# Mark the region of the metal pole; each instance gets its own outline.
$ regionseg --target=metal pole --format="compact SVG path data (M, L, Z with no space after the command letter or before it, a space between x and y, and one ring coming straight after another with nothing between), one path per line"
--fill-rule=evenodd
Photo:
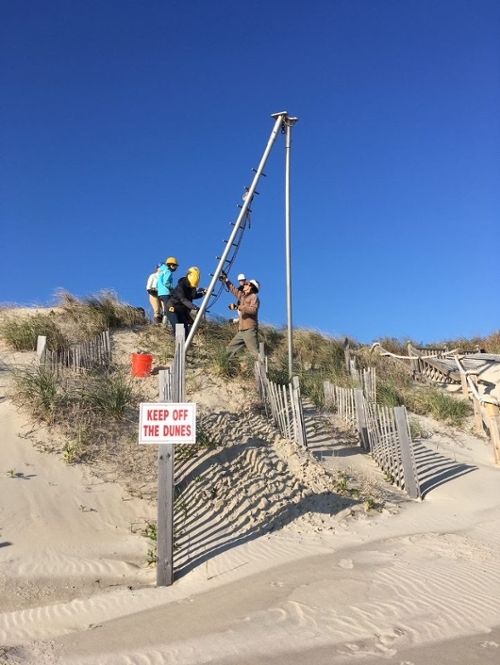
M220 273L224 266L226 259L243 219L252 200L256 188L280 128L284 119L288 116L286 111L272 115L276 120L267 145L260 163L256 171L252 184L249 189L243 205L225 249L221 257L206 294L201 304L200 309L194 321L185 343L185 351L187 351L196 332L200 322L207 307L212 293L217 283Z
M285 225L286 247L286 278L287 300L287 329L288 351L288 372L290 381L293 375L293 334L292 311L292 286L291 263L291 234L290 211L290 173L291 151L291 130L298 118L290 118L286 117L284 121L286 128L285 167Z

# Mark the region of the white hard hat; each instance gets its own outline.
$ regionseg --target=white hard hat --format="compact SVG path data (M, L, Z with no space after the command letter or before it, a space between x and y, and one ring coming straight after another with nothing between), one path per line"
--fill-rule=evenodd
M256 280L253 279L248 281L250 282L248 283L252 284L255 288L258 293L260 290L260 283Z
M239 274L237 279L239 280L237 281L246 280L246 278L244 274L242 272L241 274Z

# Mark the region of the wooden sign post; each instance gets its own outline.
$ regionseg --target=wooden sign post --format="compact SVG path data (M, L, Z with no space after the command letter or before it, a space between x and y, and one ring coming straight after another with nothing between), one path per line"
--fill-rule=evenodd
M196 403L184 403L185 383L185 334L183 325L176 325L176 349L171 369L160 371L160 397L157 403L144 403L140 405L139 430L139 444L158 444L158 506L157 529L157 586L169 586L173 584L174 576L173 556L174 542L174 449L175 444L196 444Z

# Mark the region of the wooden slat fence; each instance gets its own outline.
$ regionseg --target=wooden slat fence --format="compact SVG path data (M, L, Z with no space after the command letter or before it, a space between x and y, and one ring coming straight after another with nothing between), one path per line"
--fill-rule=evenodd
M293 377L291 382L286 385L281 385L269 380L267 373L267 363L263 361L262 352L255 364L255 373L259 395L264 405L267 417L272 420L284 438L298 442L300 445L307 446L307 441L299 381L297 377Z
M72 346L65 350L59 351L50 351L47 347L47 343L46 336L39 336L37 342L37 361L39 365L43 365L56 372L66 369L77 371L94 367L103 366L109 366L112 358L109 329L98 334L94 339Z
M406 491L410 498L421 498L421 494L406 410L403 406L392 409L378 405L373 401L367 400L361 389L347 389L336 386L326 380L324 384L325 404L326 408L334 408L339 416L359 433L361 446L367 451L371 451L373 458L378 465L391 479L397 486Z
M338 415L351 426L356 426L356 413L354 397L354 390L336 386L329 381L324 381L325 406L330 407L334 407Z
M373 367L363 369L362 377L362 381L361 385L365 396L368 400L375 402L376 400L376 392L377 388L376 375L376 369L377 368Z
M373 401L376 401L376 367L371 367L358 369L356 365L356 357L350 359L350 374L355 386L361 388L366 398Z
M184 396L185 392L185 368L186 364L185 360L184 339L184 328L177 323L176 330L176 339L174 356L170 367L159 372L159 402L183 401L177 397L174 400L174 395L180 396ZM178 325L179 329L183 328L180 333L177 329Z

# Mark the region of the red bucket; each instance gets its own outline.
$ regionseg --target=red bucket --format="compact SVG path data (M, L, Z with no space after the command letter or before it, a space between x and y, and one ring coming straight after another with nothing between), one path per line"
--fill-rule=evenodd
M132 377L145 377L150 376L152 367L153 359L153 355L147 354L132 354Z

